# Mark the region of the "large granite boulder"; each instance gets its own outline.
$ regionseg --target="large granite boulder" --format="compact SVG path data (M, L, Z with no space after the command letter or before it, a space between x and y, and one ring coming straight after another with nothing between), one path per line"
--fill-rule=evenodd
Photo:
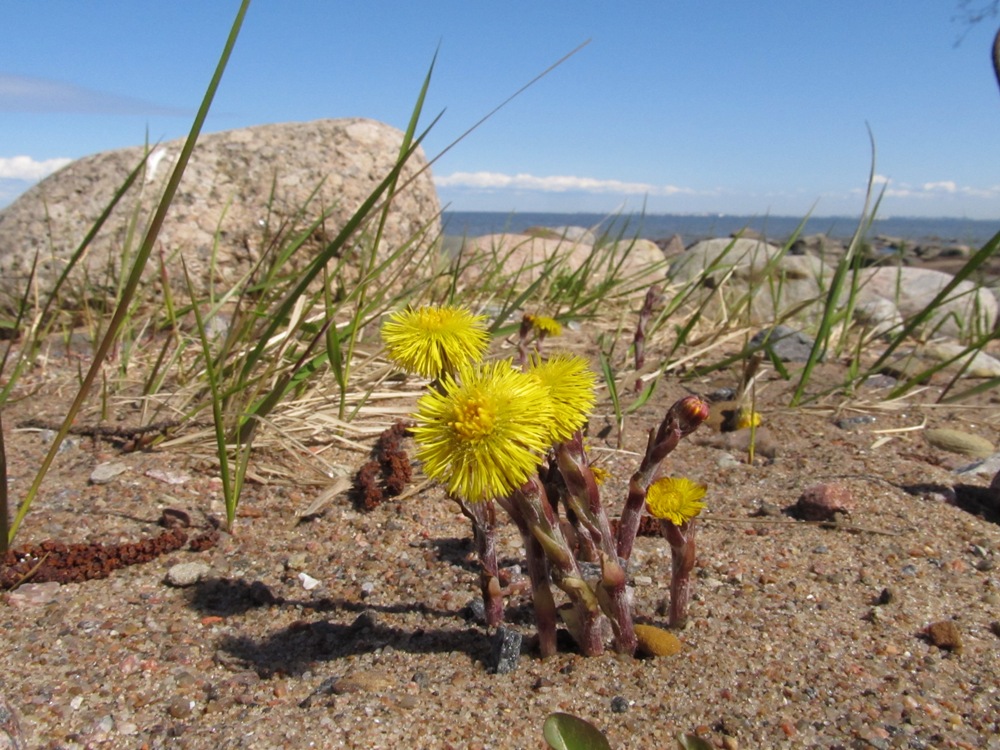
M882 266L862 270L860 276L859 303L866 304L882 300L892 303L903 318L907 319L924 310L954 277L947 273L927 268ZM969 281L959 283L944 302L940 304L924 326L924 331L938 335L972 337L993 330L998 318L998 299L992 292Z
M158 238L172 281L183 280L178 254L183 257L199 293L231 287L259 258L275 235L292 227L302 229L327 210L331 213L322 227L290 260L292 267L301 267L343 227L346 221L392 169L402 142L402 132L376 121L357 118L263 125L201 136ZM36 282L42 295L50 288L85 235L147 150L141 146L106 152L79 159L39 183L0 212L0 308L7 307L23 293L34 255L39 254ZM144 173L130 189L88 251L68 292L71 296L85 287L91 295L118 269L133 219L138 216L131 252L137 249L142 233L179 155L183 139L154 146ZM413 181L395 198L379 252L385 253L427 230L430 237L437 234L440 205L424 156L419 151L410 159L398 184Z

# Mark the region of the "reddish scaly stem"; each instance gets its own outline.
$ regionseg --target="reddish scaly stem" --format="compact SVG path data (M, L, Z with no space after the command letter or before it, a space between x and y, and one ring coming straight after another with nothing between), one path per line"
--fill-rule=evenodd
M660 464L676 447L682 438L692 433L708 416L708 404L698 396L687 396L674 403L668 410L657 431L650 430L645 454L638 470L631 478L628 493L619 524L617 539L617 555L627 561L630 557L644 508L646 495L649 486L654 480Z
M642 309L639 314L633 344L635 359L635 370L639 370L644 366L645 354L646 328L652 316L654 305L661 294L658 285L653 285L647 291Z
M636 646L631 607L628 602L626 590L627 576L619 561L610 527L610 523L600 499L600 494L583 447L582 434L578 431L572 440L555 446L556 459L567 490L567 503L577 520L581 538L591 538L600 551L594 559L601 563L601 576L598 600L611 621L615 637L616 650L633 655Z
M545 493L544 487L536 476L510 495L506 502L512 506L543 551L548 561L553 582L568 595L573 605L571 629L582 652L587 656L603 653L603 644L600 625L603 617L597 597L584 578Z
M668 620L670 627L683 628L687 622L687 613L691 590L690 574L693 569L696 555L695 533L696 529L696 522L692 520L678 527L666 519L660 521L661 532L671 545L672 563Z

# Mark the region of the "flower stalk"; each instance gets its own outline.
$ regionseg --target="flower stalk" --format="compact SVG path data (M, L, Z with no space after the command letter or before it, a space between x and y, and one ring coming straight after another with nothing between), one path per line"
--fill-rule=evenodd
M471 521L475 548L480 567L480 586L483 602L486 625L491 628L498 627L503 621L504 614L502 589L500 583L496 547L496 515L495 504L491 501L470 504L459 498L455 498L463 514Z
M648 488L653 481L661 463L677 446L682 438L690 434L709 417L708 403L696 396L687 396L673 403L656 431L650 430L645 453L639 468L631 478L628 493L619 524L617 540L617 555L629 560L639 527Z
M668 610L668 623L670 627L680 629L686 626L688 617L687 613L691 590L690 574L693 569L696 556L695 534L697 521L692 520L679 525L662 518L660 524L661 533L671 546L671 555L672 563L670 589L670 598Z

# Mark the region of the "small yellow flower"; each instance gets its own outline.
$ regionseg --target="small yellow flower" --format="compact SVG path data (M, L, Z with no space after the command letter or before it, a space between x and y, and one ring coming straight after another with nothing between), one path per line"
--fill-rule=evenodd
M735 430L746 429L752 427L758 427L761 423L761 417L760 413L753 410L749 407L743 406L738 412L736 419L736 423Z
M596 483L599 486L604 484L611 475L610 471L603 467L599 466L591 465L590 468Z
M481 361L489 342L485 316L477 316L465 308L452 306L426 307L395 312L383 325L381 333L390 357L406 371L430 378L438 378L445 374L451 374L468 363Z
M700 501L706 493L706 486L683 477L677 478L662 478L652 483L647 491L646 505L650 514L656 518L668 520L676 526L680 526L696 517L707 506Z
M562 326L553 318L547 316L530 314L526 314L525 317L531 324L533 329L541 336L559 336L562 332Z
M419 399L416 419L419 425L412 430L417 443L417 458L422 461L426 475L445 484L450 492L470 502L478 502L506 495L524 483L536 470L541 456L550 446L548 425L551 420L551 401L546 390L507 360L462 368L459 380L448 374L443 378L440 391L432 390Z
M558 354L543 362L537 357L533 359L527 374L547 390L552 400L552 418L550 428L551 442L555 443L570 440L575 432L583 426L595 404L595 391L596 378L585 359L576 355Z

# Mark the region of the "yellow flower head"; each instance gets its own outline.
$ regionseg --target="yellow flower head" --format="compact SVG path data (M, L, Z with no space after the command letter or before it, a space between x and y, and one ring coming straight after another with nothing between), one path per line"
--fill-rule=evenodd
M603 467L599 466L591 465L590 468L596 483L599 486L604 484L609 479L611 475L610 471Z
M523 317L529 322L536 333L542 336L559 336L562 332L562 327L556 320L547 316L527 314Z
M550 398L546 390L507 360L462 368L459 380L447 374L443 379L440 391L432 390L419 399L416 416L418 426L412 430L417 443L417 458L422 461L426 475L445 484L450 492L470 502L477 502L507 495L526 481L536 470L542 453L550 447L548 425L551 420Z
M552 417L550 425L551 443L555 443L570 440L575 432L583 426L595 404L595 388L596 378L585 359L576 355L558 354L543 362L537 357L533 359L528 375L546 389L552 399Z
M736 420L736 430L746 429L752 427L758 427L761 423L761 417L760 413L755 411L749 407L742 407L739 411Z
M481 361L489 342L485 316L474 315L466 308L450 306L434 307L426 306L396 312L383 324L381 333L390 357L406 371L430 378L438 378L445 374L452 374L468 363Z
M680 526L696 517L707 506L700 501L706 493L706 486L683 477L677 478L662 478L652 483L647 491L646 505L650 514L656 518L668 520L676 526Z

